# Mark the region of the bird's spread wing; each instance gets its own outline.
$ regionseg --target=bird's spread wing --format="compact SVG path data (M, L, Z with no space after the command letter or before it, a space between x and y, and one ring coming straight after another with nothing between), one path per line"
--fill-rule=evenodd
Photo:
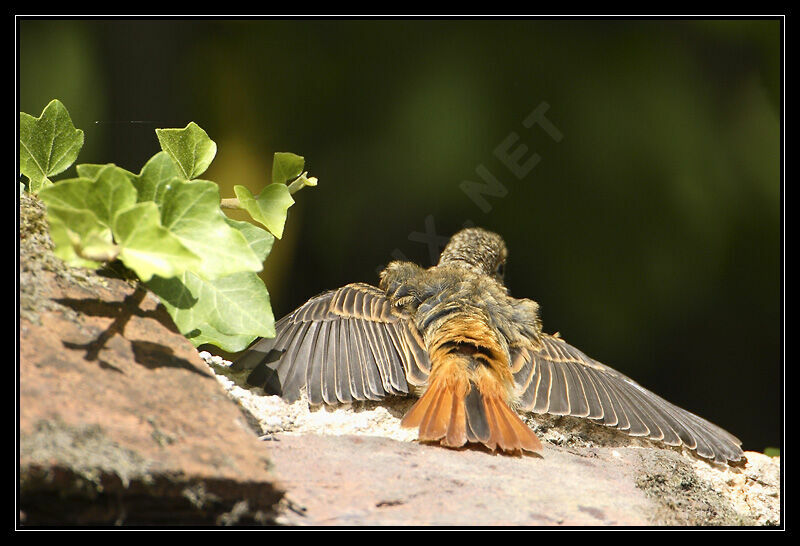
M356 283L316 296L275 324L276 337L259 340L232 365L233 370L252 370L247 380L251 385L264 387L271 394L279 394L289 401L298 400L301 387L306 387L309 400L312 404L334 404L351 402L355 400L378 400L387 395L404 395L409 393L409 385L422 386L430 371L430 363L421 336L413 323L391 309L391 304L382 291L370 285Z
M588 418L601 424L619 429L633 436L643 436L675 446L684 445L702 457L720 462L737 461L742 457L741 442L725 430L693 414L670 403L644 388L628 377L594 360L557 337L542 334L540 346L534 349L519 349L513 353L512 369L520 398L520 410Z

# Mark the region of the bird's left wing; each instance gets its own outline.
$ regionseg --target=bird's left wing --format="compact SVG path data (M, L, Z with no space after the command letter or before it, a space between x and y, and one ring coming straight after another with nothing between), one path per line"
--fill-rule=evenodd
M247 379L248 384L263 387L269 394L278 394L290 401L298 400L301 388L305 388L311 404L330 404L347 403L356 400L379 400L388 395L405 395L409 393L409 385L421 386L430 371L430 362L421 336L412 322L393 309L384 292L370 285L355 283L316 296L276 323L276 337L260 339L232 364L232 371L252 370Z
M538 345L532 349L519 348L512 355L512 369L517 387L520 410L588 418L598 423L619 429L633 436L643 436L675 446L684 445L702 457L720 462L737 461L742 457L741 441L723 429L696 415L668 402L619 372L591 358L558 337L543 334Z

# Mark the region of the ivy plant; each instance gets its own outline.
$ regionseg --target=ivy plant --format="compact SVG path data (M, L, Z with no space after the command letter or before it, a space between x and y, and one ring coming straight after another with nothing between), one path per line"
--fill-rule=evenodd
M208 342L230 352L242 350L257 337L274 337L274 321L268 291L258 275L276 237L281 239L289 207L294 203L293 194L303 187L316 185L317 180L304 171L304 157L289 153L275 153L271 183L256 196L243 186L234 186L236 198L221 199L218 184L201 178L218 152L216 143L193 121L184 128L155 129L161 149L136 174L112 164L77 164L77 177L56 181L52 179L75 163L84 140L83 132L75 128L65 106L53 99L38 118L20 112L20 174L28 181L19 188L37 195L44 202L55 254L72 266L95 268L117 259L133 272L160 300L180 331L197 346ZM257 224L227 218L221 208L239 208L247 211Z

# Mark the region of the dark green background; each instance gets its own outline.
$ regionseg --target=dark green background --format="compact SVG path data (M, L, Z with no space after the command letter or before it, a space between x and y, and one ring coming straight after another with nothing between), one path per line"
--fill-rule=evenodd
M512 295L540 301L546 332L559 331L570 342L670 400L739 434L747 450L780 445L782 436L781 32L780 21L436 20L121 21L21 20L19 26L19 109L37 116L51 98L61 98L87 139L79 162L112 162L136 172L159 147L153 129L199 123L219 145L216 161L204 177L221 183L224 197L233 197L232 184L245 184L255 193L268 181L273 151L290 151L304 155L320 186L299 192L284 235L267 261L265 278L279 317L320 291L356 281L377 282L376 269L398 255L430 266L425 223L443 238L470 222L503 234L511 251L506 280ZM495 148L514 135L525 148L523 162L536 153L541 158L526 176L517 177L495 156ZM505 197L484 196L491 208L486 213L459 186L464 181L479 182L478 168L485 168L505 187ZM546 115L564 137L556 143L540 126L524 127L523 120L543 102L549 106Z

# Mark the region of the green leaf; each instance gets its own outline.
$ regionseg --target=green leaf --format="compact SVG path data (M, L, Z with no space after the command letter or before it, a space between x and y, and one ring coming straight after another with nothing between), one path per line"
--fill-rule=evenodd
M207 278L211 279L245 271L258 272L263 268L263 262L250 247L244 234L227 223L219 207L219 188L214 182L200 180L186 181L174 177L163 187L161 209L162 224L167 228L188 248L201 257L202 261L198 273Z
M288 209L294 202L287 186L281 183L274 183L269 185L255 198L246 187L239 185L234 186L234 191L239 201L240 206L246 210L252 218L263 225L276 237L280 239L282 236Z
M94 214L87 210L78 210L54 206L47 206L47 218L50 230L50 235L55 247L54 254L72 266L77 267L98 268L106 258L113 258L118 251L112 240L111 230L99 222ZM93 261L86 256L96 257Z
M101 172L108 165L104 164L81 164L76 166L78 177L92 180L96 180Z
M83 178L75 178L62 181L57 185L52 185L45 188L40 192L39 197L49 209L54 206L77 210L89 210L87 203L88 196L92 189L94 181Z
M114 223L113 234L120 248L119 258L126 266L135 271L138 277L146 282L156 275L164 277L173 277L181 274L188 269L196 269L201 262L200 258L184 245L179 238L174 235L160 223L160 216L158 208L153 202L143 202L135 205L117 215Z
M156 129L156 133L161 146L162 150L168 154L179 168L184 178L188 180L195 179L205 171L213 160L217 150L216 143L208 137L207 133L194 122L190 122L184 129Z
M109 227L113 226L115 216L120 212L133 206L137 200L137 192L126 171L110 163L94 173L95 177L90 191L86 197L86 205L98 218L104 224Z
M157 294L162 303L170 312L174 319L176 311L185 312L190 312L193 307L198 303L198 298L194 296L184 281L188 274L181 274L180 276L168 278L163 278L155 275L147 284L150 289ZM194 327L194 323L189 320L183 320L184 328L178 328L183 332L188 332Z
M136 191L126 171L112 164L108 164L99 169L92 169L92 178L80 177L62 181L55 185L49 187L39 195L46 205L56 205L66 207L91 210L106 226L110 227L113 214L130 206L136 202Z
M59 100L53 100L46 106L39 118L20 112L19 129L20 172L30 180L28 185L30 193L38 193L43 187L53 184L49 178L69 168L76 159L84 141L83 131L75 128L67 110Z
M86 267L98 267L98 262L114 258L118 251L112 240L111 233L111 225L114 214L130 205L135 199L135 190L127 179L115 171L116 167L110 166L102 172L106 173L99 182L81 178L66 180L44 188L38 194L47 207L47 216L53 241L55 245L54 253L70 265Z
M136 175L124 169L117 167L112 164L81 164L76 166L78 177L95 180L99 177L100 173L110 165L114 166L118 172L123 174L132 181L135 179Z
M295 154L286 152L276 152L273 157L272 178L272 183L283 184L297 177L303 172L304 164L304 157Z
M119 212L128 208L136 203L137 192L126 171L112 164L108 164L97 170L91 168L94 179L82 177L63 181L56 185L46 188L40 192L40 197L48 207L55 206L69 209L90 211L105 227L112 228L114 216Z
M245 334L227 334L217 330L207 323L200 323L197 328L185 334L185 337L196 347L205 344L212 344L228 352L237 352L243 350L249 346L251 342L255 340L257 336Z
M267 231L256 226L248 222L242 221L237 221L226 217L225 220L231 227L238 230L243 234L249 245L262 264L270 252L274 243L275 237Z
M172 280L153 276L147 286L160 298L179 330L197 346L206 343L211 343L231 352L242 350L257 337L271 337L275 336L274 319L270 305L269 295L261 279L255 273L238 273L210 281L188 272Z
M170 188L170 182L175 178L182 178L183 176L177 165L166 152L162 151L152 157L145 165L142 169L139 175L135 176L133 182L138 192L138 202L153 201L160 207L163 200L164 193Z

